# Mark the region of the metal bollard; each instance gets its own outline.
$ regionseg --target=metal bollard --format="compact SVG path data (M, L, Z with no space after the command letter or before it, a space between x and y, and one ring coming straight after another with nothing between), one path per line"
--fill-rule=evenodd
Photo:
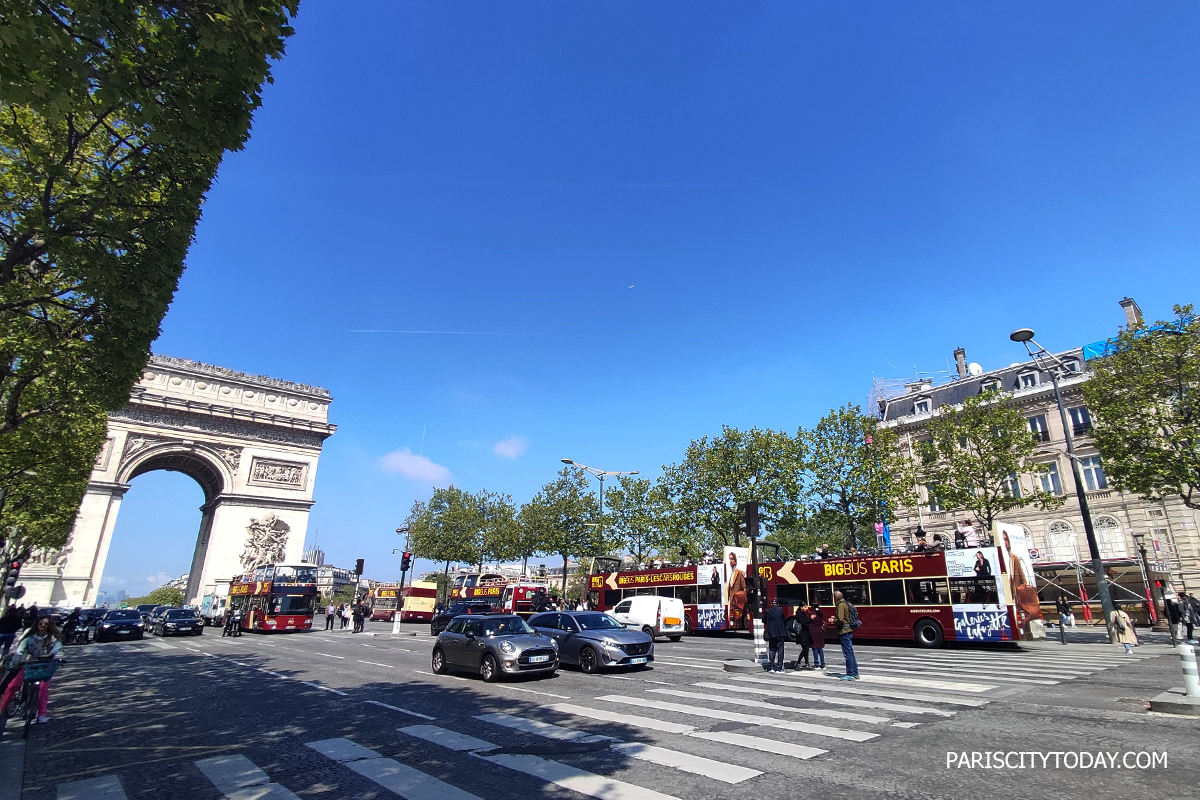
M1200 697L1200 673L1198 673L1196 654L1192 646L1184 644L1178 644L1176 649L1180 656L1184 675L1185 693L1187 697Z

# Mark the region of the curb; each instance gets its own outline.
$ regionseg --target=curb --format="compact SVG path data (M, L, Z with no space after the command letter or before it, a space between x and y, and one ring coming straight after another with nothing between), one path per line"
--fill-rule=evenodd
M1200 697L1189 697L1185 695L1185 690L1181 687L1175 687L1158 695L1150 700L1150 711L1183 716L1200 717Z

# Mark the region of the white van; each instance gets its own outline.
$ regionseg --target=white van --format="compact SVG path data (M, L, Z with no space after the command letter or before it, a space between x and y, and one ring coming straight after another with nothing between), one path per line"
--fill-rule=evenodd
M650 595L623 598L609 613L628 628L641 630L653 637L664 635L674 642L679 641L685 631L684 622L684 605L682 599Z

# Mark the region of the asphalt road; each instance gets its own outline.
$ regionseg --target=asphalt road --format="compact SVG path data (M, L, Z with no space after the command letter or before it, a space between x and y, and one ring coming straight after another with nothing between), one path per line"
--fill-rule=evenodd
M553 678L486 685L475 675L432 676L427 626L404 626L412 635L390 637L391 626L376 622L365 636L342 632L222 638L211 628L202 637L72 647L53 687L50 724L32 728L26 749L22 800L148 798L266 800L270 798L407 798L411 800L598 797L607 800L706 798L1055 796L1065 798L1193 796L1200 779L1200 720L1148 714L1145 700L1181 680L1178 658L1163 644L1148 644L1130 657L1086 634L1064 647L1054 640L1003 650L975 648L926 651L903 645L858 645L862 681L847 684L818 673L737 675L724 671L722 661L752 655L748 637L694 637L656 644L657 662L648 670L588 676L566 667ZM987 769L984 752L1066 754L1009 758L999 769ZM839 674L842 660L835 644L826 649L830 674ZM1104 767L1077 765L1080 751L1086 764L1103 752Z

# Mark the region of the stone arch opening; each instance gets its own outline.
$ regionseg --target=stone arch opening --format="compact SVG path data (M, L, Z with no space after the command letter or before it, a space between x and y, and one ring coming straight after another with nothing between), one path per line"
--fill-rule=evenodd
M204 492L206 504L220 495L230 483L231 478L219 464L219 459L213 457L201 450L171 446L167 446L150 450L143 456L131 462L122 472L120 482L126 484L139 476L153 471L162 470L182 473L196 481Z

